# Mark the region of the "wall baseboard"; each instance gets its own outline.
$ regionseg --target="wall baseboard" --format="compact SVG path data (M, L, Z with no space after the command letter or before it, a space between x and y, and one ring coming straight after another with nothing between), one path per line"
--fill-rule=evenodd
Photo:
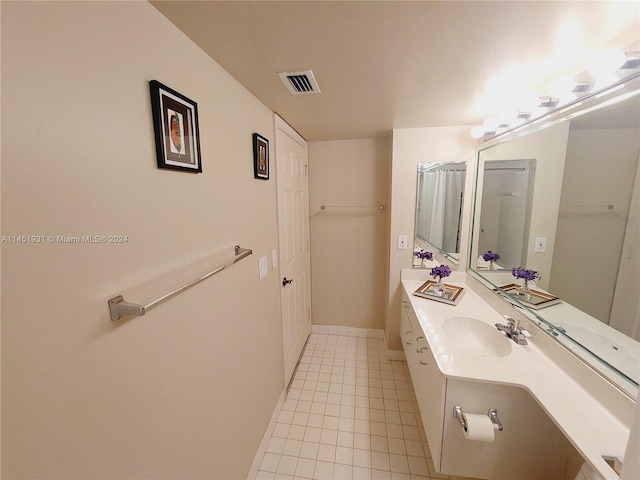
M386 352L386 357L388 360L395 361L406 361L406 359L404 351L392 350L387 349Z
M385 345L387 345L384 329L374 329L350 327L326 325L312 325L312 333L338 335L367 338L385 339ZM406 359L404 351L392 350L386 349L385 355L388 360L395 361L405 361Z
M316 325L312 324L312 333L338 335L355 337L384 339L384 331L380 329L359 328L342 326L324 325Z

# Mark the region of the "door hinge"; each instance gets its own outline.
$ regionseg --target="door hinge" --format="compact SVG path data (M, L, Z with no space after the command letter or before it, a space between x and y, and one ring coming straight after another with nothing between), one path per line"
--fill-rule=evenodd
M305 164L304 167L304 176L307 177L308 175L308 164Z
M307 310L307 317L308 321L311 321L311 314L310 310Z

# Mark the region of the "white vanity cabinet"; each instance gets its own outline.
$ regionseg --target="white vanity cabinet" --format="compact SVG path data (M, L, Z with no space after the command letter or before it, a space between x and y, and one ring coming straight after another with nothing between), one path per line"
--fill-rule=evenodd
M440 470L443 422L443 410L445 398L445 378L440 371L432 354L424 333L406 296L403 291L403 303L401 318L401 330L403 347L420 410L431 453L436 469Z
M443 354L441 343L437 343L443 333L428 326L427 313L431 306L436 310L444 307L455 316L456 308L423 299L412 300L421 304L420 312L425 321L421 324L407 292L403 289L401 320L401 339L435 468L443 474L466 476L496 480L565 480L572 448L567 440L528 392L520 386L483 381L458 376L439 367L436 357ZM495 408L504 427L504 431L496 431L493 443L466 439L462 427L453 414L454 405L460 405L466 414L487 414L489 408ZM473 361L478 365L488 360L479 358ZM498 369L501 363L511 361L505 358L495 364Z

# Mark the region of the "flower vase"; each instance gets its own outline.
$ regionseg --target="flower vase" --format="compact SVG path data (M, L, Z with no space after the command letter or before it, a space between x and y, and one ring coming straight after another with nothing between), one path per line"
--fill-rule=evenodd
M428 262L427 258L422 258L422 265L421 263L422 268L427 268L427 260Z
M522 286L518 288L517 295L525 299L530 299L531 297L531 291L528 285L528 280L524 278L524 282Z
M442 277L438 277L438 279L437 284L433 286L433 290L434 294L438 295L442 295L445 291L444 286L442 282Z
M495 270L494 260L490 260L489 270Z

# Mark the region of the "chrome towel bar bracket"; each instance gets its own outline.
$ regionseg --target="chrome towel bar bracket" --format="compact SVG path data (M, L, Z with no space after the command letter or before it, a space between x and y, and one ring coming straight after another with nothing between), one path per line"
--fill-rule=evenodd
M142 316L148 311L176 296L208 278L216 274L246 257L252 254L252 250L235 246L235 256L229 261L221 265L176 289L155 299L144 305L126 301L121 294L108 300L111 321L115 321L123 317L130 316Z

